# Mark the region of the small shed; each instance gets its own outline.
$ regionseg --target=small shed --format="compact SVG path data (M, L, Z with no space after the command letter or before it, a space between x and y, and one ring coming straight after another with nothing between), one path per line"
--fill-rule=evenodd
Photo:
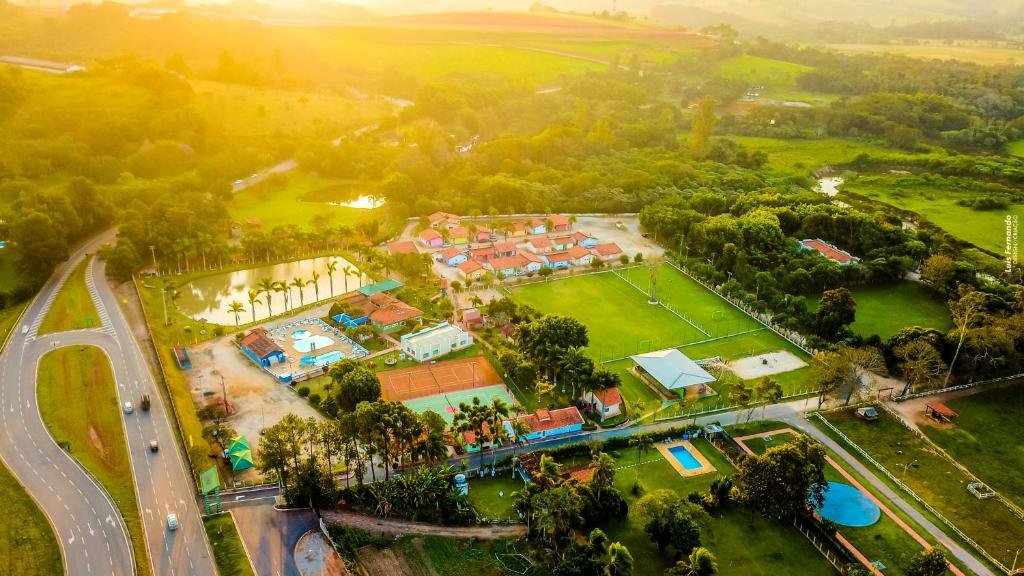
M957 418L958 414L953 410L944 404L939 402L926 404L926 412L932 419L943 422L951 422Z

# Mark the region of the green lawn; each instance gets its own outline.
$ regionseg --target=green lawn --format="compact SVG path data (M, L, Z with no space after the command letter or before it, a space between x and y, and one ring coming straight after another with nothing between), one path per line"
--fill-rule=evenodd
M468 540L435 536L401 538L392 548L396 555L411 571L411 576L507 576L514 573L504 570L499 564L495 554L527 552L527 546L521 542L516 542L477 540ZM531 574L543 575L547 572L534 570Z
M940 300L936 299L924 285L913 282L906 281L884 286L858 287L850 289L857 305L855 322L850 326L854 332L866 337L877 333L884 341L903 328L910 326L920 326L945 331L952 326L950 313L946 305ZM808 300L809 309L817 309L819 298L815 297Z
M1020 157L1024 157L1024 139L1012 141L1008 145L1008 151L1011 155Z
M489 519L501 519L518 518L513 509L513 503L512 494L522 489L524 485L523 480L510 478L507 472L497 476L488 478L478 478L471 481L469 497L471 503L479 516Z
M0 499L3 503L4 513L0 517L0 574L63 574L64 570L59 545L49 522L35 502L4 465L0 464Z
M1024 219L1024 204L1010 204L1006 209L986 210L976 210L956 204L958 200L975 198L986 193L979 189L952 188L939 184L926 183L914 175L883 175L857 178L846 182L842 191L853 193L906 210L915 212L952 235L984 249L1000 253L1005 249L1006 229L1004 219L1008 214Z
M259 220L265 231L277 226L294 225L304 228L310 228L312 219L317 215L333 225L352 225L368 219L381 218L379 209L370 210L330 205L324 202L309 202L302 198L319 197L324 189L334 189L344 181L319 177L297 169L286 175L283 183L269 180L259 185L236 194L228 205L229 212L234 220L244 223L253 219ZM372 186L367 184L363 189L356 188L350 192L356 195L373 192Z
M927 436L993 488L1018 505L1024 507L1024 478L1020 473L1024 468L1024 446L1020 440L1024 435L1024 419L1009 416L1007 408L1024 406L1024 386L1018 384L1011 387L999 387L972 395L945 401L960 415L952 428L940 429L927 426L921 427Z
M116 395L114 379L107 356L97 347L72 347L58 349L45 355L40 361L38 373L38 407L50 434L99 481L116 505L125 521L131 538L139 573L146 574L150 572L144 537L121 417L121 409ZM70 399L88 399L88 401L67 401Z
M203 518L204 527L213 552L218 571L221 576L253 576L254 572L245 552L242 541L238 533L232 516L228 512Z
M45 334L63 331L96 327L100 325L99 316L86 285L85 275L89 260L85 258L71 274L53 302L39 329L39 334Z
M965 489L969 478L935 452L930 443L913 434L885 412L878 421L868 423L855 417L851 411L828 413L827 419L942 514L993 556L1008 566L1012 561L1014 552L1024 540L1024 524L1001 503L994 499L978 500Z
M4 341L12 329L28 302L27 301L1 310L0 311L0 341Z

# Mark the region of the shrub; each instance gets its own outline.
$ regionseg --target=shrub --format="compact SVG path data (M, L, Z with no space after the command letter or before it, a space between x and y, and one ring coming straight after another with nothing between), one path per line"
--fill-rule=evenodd
M299 396L304 398L308 397L310 393L310 389L306 386L302 386L297 389L297 392Z
M322 399L320 394L316 393L313 393L308 396L308 401L315 406L321 405L321 401Z

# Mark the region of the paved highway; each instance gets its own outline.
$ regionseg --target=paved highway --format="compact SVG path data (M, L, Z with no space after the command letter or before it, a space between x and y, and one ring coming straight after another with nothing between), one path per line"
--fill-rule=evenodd
M102 261L89 266L86 280L100 316L100 328L37 336L38 328L65 280L81 260L114 237L112 231L91 240L61 265L30 305L0 357L0 421L0 456L45 512L57 535L67 575L134 575L135 561L126 528L118 511L103 489L49 436L36 405L36 371L40 357L59 347L89 345L101 348L111 360L120 404L129 401L137 404L142 393L149 393L153 403L148 413L137 410L128 416L117 408L122 417L146 535L147 549L155 575L216 575L193 494L193 484L172 433L163 402L150 371L104 277ZM174 533L166 529L166 513L176 512L180 526ZM157 453L148 452L148 442L156 438L162 449Z

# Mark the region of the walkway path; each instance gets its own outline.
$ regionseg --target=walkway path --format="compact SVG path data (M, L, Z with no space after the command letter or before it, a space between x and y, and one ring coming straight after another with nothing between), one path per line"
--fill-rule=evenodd
M443 526L432 524L392 519L383 519L366 515L342 511L323 511L322 515L325 521L331 524L341 524L374 532L396 534L413 534L434 535L461 538L493 539L522 537L526 535L526 526L522 524L507 524L461 527Z

